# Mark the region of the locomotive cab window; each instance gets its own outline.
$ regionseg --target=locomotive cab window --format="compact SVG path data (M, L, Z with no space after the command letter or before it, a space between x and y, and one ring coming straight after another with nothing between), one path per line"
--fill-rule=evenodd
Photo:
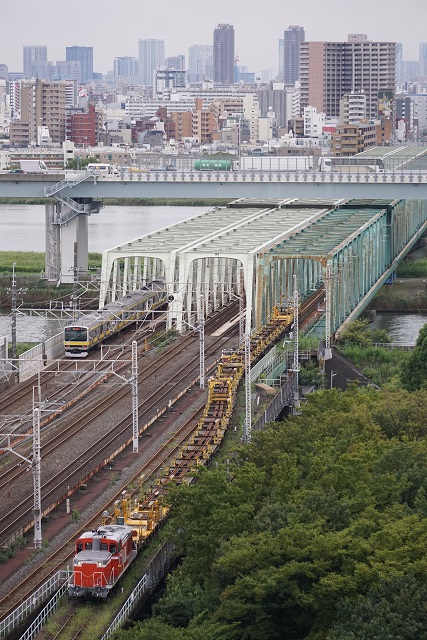
M113 544L110 544L110 548L109 550L111 554L117 554L117 546L114 542Z
M92 542L86 542L85 545L85 550L92 550Z
M100 550L103 551L108 551L108 543L101 542L100 545Z

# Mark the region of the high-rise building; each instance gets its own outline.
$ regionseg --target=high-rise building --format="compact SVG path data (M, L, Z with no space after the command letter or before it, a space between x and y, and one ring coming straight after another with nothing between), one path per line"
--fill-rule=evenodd
M0 79L6 80L7 82L8 78L8 68L6 64L4 64L0 63Z
M81 66L79 61L56 61L56 69L57 75L56 79L61 80L73 80L80 83L81 81Z
M20 88L19 106L20 110L20 117L11 133L11 142L25 146L39 144L41 130L48 130L50 141L61 144L65 139L66 103L66 97L67 83L62 81L58 82L50 82L37 79L22 81Z
M34 68L35 63L43 63L47 62L47 45L25 45L23 48L23 78L28 79L35 77Z
M345 94L363 92L366 97L366 114L369 119L377 117L379 96L385 89L394 91L396 71L396 42L369 42L365 34L349 35L348 42L301 42L300 55L301 108L308 106L314 106L328 117L339 117L340 100Z
M282 38L280 39L279 40L279 55L278 74L278 78L280 78L283 82L284 76L284 39Z
M164 69L159 69L155 72L154 95L157 97L161 97L164 92L170 92L177 89L181 89L185 87L185 70L182 70L170 68L162 68Z
M396 84L400 84L404 82L403 63L403 47L402 43L396 43Z
M188 54L188 80L193 83L202 82L208 79L213 80L213 45L204 45L200 44L189 47Z
M181 55L173 56L165 58L165 64L166 68L170 69L181 70L185 70L185 57L183 54L179 54Z
M427 43L420 43L419 48L419 81L427 81Z
M214 29L213 42L213 81L226 85L234 84L235 80L234 76L235 72L234 65L235 65L234 42L234 29L232 25L226 24L220 24Z
M93 77L93 47L75 46L66 47L66 61L75 61L80 62L81 72L81 82L84 83L92 81Z
M116 81L129 83L132 84L139 82L139 62L137 58L133 57L122 56L114 59L114 77Z
M283 54L283 79L286 86L294 86L296 81L300 79L300 46L305 40L305 32L303 27L295 25L291 25L284 31Z
M155 71L164 65L165 61L165 43L163 40L151 39L146 39L144 40L139 40L138 47L138 53L140 74L141 84L145 86L153 86L155 79Z

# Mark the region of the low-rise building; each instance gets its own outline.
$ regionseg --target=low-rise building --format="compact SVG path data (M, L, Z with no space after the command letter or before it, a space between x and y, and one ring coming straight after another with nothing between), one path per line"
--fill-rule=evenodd
M376 136L376 129L374 124L357 124L349 125L341 125L337 126L336 131L332 134L331 143L331 156L348 157L362 152L369 148L377 145Z

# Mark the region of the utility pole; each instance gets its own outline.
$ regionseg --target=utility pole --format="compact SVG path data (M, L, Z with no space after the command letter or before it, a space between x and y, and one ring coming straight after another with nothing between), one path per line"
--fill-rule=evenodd
M294 400L293 404L294 410L299 407L299 362L298 358L299 346L299 295L297 287L297 283L296 274L293 277L294 290L293 294L294 316L293 322L294 340L293 369L294 376L293 379L293 396Z
M244 338L245 368L245 414L244 437L244 442L250 442L251 438L251 376L250 347L250 334L245 334Z
M12 268L12 276L11 299L11 337L12 341L11 350L11 356L14 361L16 358L16 345L17 311L17 292L16 277L15 272L16 264L14 261Z
M199 324L198 329L200 338L199 345L200 376L200 389L205 389L205 349L204 345L205 339L204 328L205 324L204 319L204 296L202 293L201 298L199 318Z
M243 344L244 329L244 276L243 267L240 267L239 291L239 347Z
M33 469L34 491L34 544L35 548L40 548L42 544L41 515L41 467L40 444L40 408L35 408L33 412L33 460L32 465Z
M132 343L132 375L131 379L132 389L132 404L133 426L133 453L139 453L138 438L139 434L138 411L138 373L137 350L137 342L134 340Z

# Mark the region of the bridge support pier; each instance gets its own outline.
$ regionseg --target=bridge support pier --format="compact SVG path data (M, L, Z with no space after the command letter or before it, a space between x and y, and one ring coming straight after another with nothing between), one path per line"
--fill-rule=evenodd
M77 278L78 273L87 274L88 268L88 216L92 213L96 213L100 210L101 204L91 198L85 198L83 202L78 202L70 198L65 198L58 196L56 200L48 202L45 207L46 231L46 277L49 282L73 283Z

